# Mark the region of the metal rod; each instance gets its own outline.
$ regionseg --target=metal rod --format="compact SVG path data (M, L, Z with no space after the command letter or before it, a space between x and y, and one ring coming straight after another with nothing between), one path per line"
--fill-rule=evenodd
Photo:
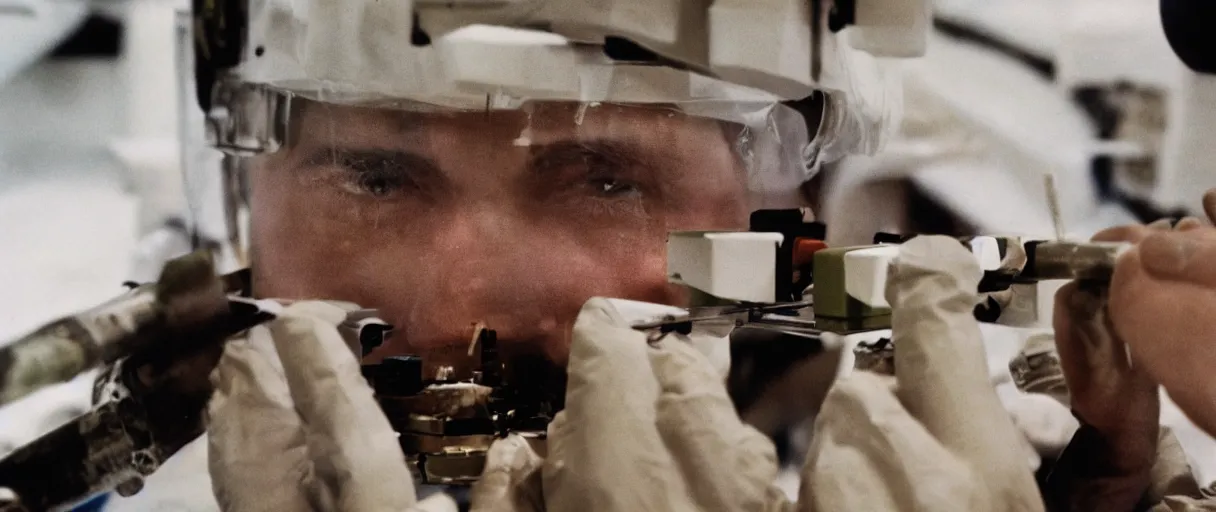
M719 319L728 316L749 313L753 315L768 312L803 309L812 305L811 300L785 303L747 306L733 307L727 308L714 313L695 316L679 317L673 317L659 321L639 324L632 327L637 330L648 330L666 326L700 322Z

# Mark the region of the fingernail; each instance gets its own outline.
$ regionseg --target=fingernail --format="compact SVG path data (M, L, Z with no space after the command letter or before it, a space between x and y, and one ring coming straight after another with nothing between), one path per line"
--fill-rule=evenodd
M1159 230L1167 230L1171 229L1172 225L1172 221L1167 218L1162 218L1147 225L1148 229Z
M1203 227L1203 221L1194 217L1185 217L1178 222L1175 226L1176 231L1187 231Z
M1142 264L1149 272L1165 278L1177 277L1183 274L1194 248L1192 238L1176 233L1154 235L1147 238L1140 244L1140 252Z

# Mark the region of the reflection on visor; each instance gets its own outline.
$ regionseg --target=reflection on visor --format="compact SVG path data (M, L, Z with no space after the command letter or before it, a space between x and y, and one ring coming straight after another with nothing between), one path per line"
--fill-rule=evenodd
M245 159L235 171L248 216L243 221L257 295L262 297L342 300L377 309L395 328L393 338L370 356L372 360L407 353L421 355L432 365L452 366L458 377L471 371L467 354L471 326L479 322L496 329L505 357L541 357L559 366L565 363L572 322L588 297L603 296L679 305L685 301L684 291L667 283L666 233L676 230L746 230L753 209L797 206L770 201L774 183L786 178L785 192L794 197L807 172L802 160L807 141L805 124L795 110L776 104L730 120L690 113L686 105L626 105L568 102L528 102L514 109L455 110L358 107L296 98L291 99L280 149Z
M512 341L524 342L553 361L564 362L569 325L586 299L597 294L676 304L683 299L666 281L665 242L668 231L693 229L746 230L750 206L748 159L737 150L742 127L665 108L604 105L590 108L574 103L544 103L510 111L425 113L308 103L293 111L288 141L278 152L256 158L248 174L251 244L257 294L268 297L341 299L376 308L399 330L377 355L413 352L449 353L458 373L469 338L468 327L479 322L495 326L507 352Z
M689 230L746 230L752 210L795 205L771 202L773 190L792 192L810 175L803 160L809 133L801 114L784 105L741 106L731 115L706 116L693 105L628 105L569 102L527 102L515 108L468 110L354 106L292 97L274 132L283 136L256 156L227 156L224 173L191 173L190 180L225 178L230 218L240 217L251 266L254 294L262 298L342 300L377 310L381 319L393 325L392 335L363 358L370 365L417 355L424 377L467 384L481 366L469 345L478 324L494 330L506 381L532 389L561 392L574 319L587 299L598 296L686 306L689 292L667 281L667 233Z

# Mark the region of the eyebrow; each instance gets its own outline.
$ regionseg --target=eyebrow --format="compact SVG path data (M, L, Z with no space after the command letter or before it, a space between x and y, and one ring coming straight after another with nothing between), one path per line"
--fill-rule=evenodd
M337 146L326 146L309 151L300 163L300 167L340 166L354 172L365 172L377 170L387 170L404 173L421 182L434 182L445 179L445 173L435 160L410 151L395 149L365 148L349 148ZM570 163L571 159L591 155L624 168L652 167L653 162L648 163L647 151L641 144L619 139L602 138L589 140L568 139L532 146L527 164L526 171L533 174L541 174L563 164Z
M431 179L442 178L443 174L438 164L431 159L415 153L401 150L365 148L347 148L330 146L316 149L308 153L300 165L306 167L316 167L338 165L356 172L364 172L380 169L384 169L406 173L417 179Z
M645 155L647 151L638 144L618 139L601 138L589 140L569 139L559 140L534 147L529 162L529 169L534 172L543 171L546 165L552 165L552 160L559 160L580 155L591 154L617 164L633 166L640 166L645 165Z

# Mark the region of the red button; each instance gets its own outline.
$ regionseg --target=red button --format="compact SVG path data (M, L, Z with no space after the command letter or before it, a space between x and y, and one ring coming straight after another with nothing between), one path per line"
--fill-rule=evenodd
M792 258L792 263L795 268L802 266L811 264L815 253L828 247L824 241L806 238L797 238L795 241Z

